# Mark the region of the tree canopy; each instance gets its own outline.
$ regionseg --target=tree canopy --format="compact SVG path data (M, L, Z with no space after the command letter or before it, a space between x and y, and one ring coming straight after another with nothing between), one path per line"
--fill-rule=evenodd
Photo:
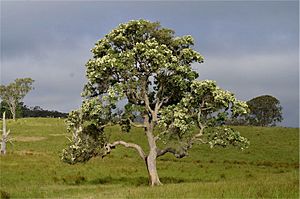
M281 122L283 120L282 113L282 108L278 99L272 96L268 95L263 95L254 98L248 101L247 102L248 107L249 105L250 113L248 117L248 121L250 125L261 126L275 126L277 122Z
M12 115L14 120L15 120L17 107L20 102L27 94L27 93L33 89L33 82L35 81L30 78L18 78L13 82L5 86L6 85L0 85L0 98L5 102L6 102Z
M236 116L247 113L248 109L247 104L236 99L233 93L223 90L217 86L215 82L210 80L198 81L198 73L192 69L191 63L202 63L204 59L198 52L193 49L194 39L190 35L179 37L175 36L173 30L161 27L159 22L152 22L145 20L134 20L120 25L97 42L92 50L93 56L86 64L86 74L88 81L82 94L84 100L80 108L70 113L67 122L69 130L73 132L72 144L63 151L62 159L71 164L88 161L91 157L108 155L116 146L121 145L135 149L146 164L151 186L161 184L156 170L156 159L169 152L178 158L185 157L191 147L195 144L207 144L211 147L233 145L244 149L249 144L248 140L232 129L224 125L228 115ZM150 153L146 154L144 149L137 143L129 143L122 140L111 141L104 131L105 127L118 124L124 132L129 132L132 126L143 128L145 133L141 135L147 138ZM122 99L126 103L119 115L116 110L117 103ZM142 124L133 123L138 114L144 120Z

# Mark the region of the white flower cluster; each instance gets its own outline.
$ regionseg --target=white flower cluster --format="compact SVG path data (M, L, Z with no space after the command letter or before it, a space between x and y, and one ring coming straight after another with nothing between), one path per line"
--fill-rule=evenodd
M235 131L232 129L228 127L222 126L224 127L218 127L212 130L211 135L207 138L209 138L209 142L208 142L211 148L215 147L216 146L221 146L225 147L228 145L232 145L238 147L243 150L249 146L250 142L245 137L241 136L239 132Z

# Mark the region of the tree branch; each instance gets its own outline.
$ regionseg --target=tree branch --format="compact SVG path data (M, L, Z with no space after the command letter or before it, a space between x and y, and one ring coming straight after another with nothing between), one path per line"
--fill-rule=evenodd
M142 96L146 107L149 113L151 113L151 115L153 115L153 111L151 107L150 108L150 103L149 98L147 93L148 89L147 83L148 77L146 77L146 78L143 82L142 80L142 85L141 90Z
M201 108L204 106L205 101L203 100L200 107L199 106L199 111L197 115L197 124L200 129L200 132L196 135L194 136L199 137L203 134L203 131L206 126L202 124L201 120L201 116L202 112L204 109Z
M139 145L133 143L129 143L121 140L119 141L114 141L116 142L106 144L105 149L106 149L106 153L101 157L103 157L110 153L112 149L113 149L118 145L122 145L128 148L132 148L136 150L137 150L137 151L142 159L145 160L146 156L145 152L143 150Z
M129 88L126 92L126 97L127 95L128 100L134 104L140 105L143 100L137 93L130 89Z
M145 128L146 126L142 124L138 124L134 123L130 118L129 120L131 125L138 128Z
M146 95L146 91L144 91L144 99L145 105L148 111L149 111L152 115L153 111L150 106L150 102L147 93Z
M158 149L157 150L157 157L163 156L164 154L169 153L173 154L176 158L182 158L188 155L187 151L186 150L180 151L176 151L174 148L168 147L162 150Z

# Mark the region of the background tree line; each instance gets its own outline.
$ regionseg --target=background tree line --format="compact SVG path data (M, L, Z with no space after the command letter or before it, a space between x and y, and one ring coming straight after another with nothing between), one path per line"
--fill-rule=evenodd
M67 117L68 113L61 113L63 112L45 110L38 106L30 107L26 106L21 100L27 95L27 93L34 89L33 85L34 81L30 78L18 78L13 82L7 85L0 85L0 97L2 100L0 106L0 114L2 115L5 110L7 118L13 118L11 119L26 117ZM282 112L282 107L279 100L273 96L267 95L263 95L254 98L246 102L249 108L249 114L238 117L231 117L225 124L232 125L241 125L264 126L276 126L277 123L283 121ZM137 122L142 122L142 118L137 117L135 120Z
M60 117L63 118L67 117L68 114L57 111L51 110L46 110L42 108L39 106L30 107L26 105L22 102L19 102L16 109L16 118L35 117L52 117L56 118ZM1 100L0 109L0 113L2 116L3 112L6 112L6 117L12 119L13 117L6 102L2 101Z

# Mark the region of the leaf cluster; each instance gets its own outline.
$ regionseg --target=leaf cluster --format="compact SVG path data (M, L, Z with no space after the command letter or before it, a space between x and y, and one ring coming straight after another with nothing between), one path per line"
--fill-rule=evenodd
M202 81L194 80L191 85L191 92L187 92L185 96L178 104L166 107L161 110L161 116L159 121L159 125L164 130L160 137L163 137L165 142L174 137L182 141L185 137L185 142L190 143L197 139L204 143L214 146L220 145L225 146L230 144L244 148L248 145L248 141L232 129L224 125L229 116L229 115L236 116L242 115L248 113L248 107L246 103L238 100L235 98L233 93L223 90L217 86L215 82L210 80L206 80ZM201 132L195 135L194 136L195 129L195 125Z
M92 50L94 56L86 64L88 82L83 93L84 96L89 96L101 95L109 91L110 88L117 84L121 86L126 97L130 103L137 105L144 105L143 96L146 91L150 98L150 106L154 104L156 99L162 100L168 98L169 104L176 101L180 100L185 90L189 87L190 81L197 78L198 74L190 68L190 64L194 62L203 63L203 57L197 52L191 48L195 42L191 36L175 37L173 30L162 28L158 22L153 23L146 20L135 20L124 24L120 24L117 28L113 30L102 39L97 42ZM152 90L144 89L150 87Z
M80 109L70 112L66 122L69 131L73 132L73 136L71 140L71 145L64 149L62 155L62 160L70 164L74 164L78 162L86 162L91 158L103 154L103 148L107 141L107 139L104 133L104 128L111 120L111 111L109 105L104 106L102 102L99 98L92 98L84 101Z
M0 98L4 101L8 103L15 102L13 103L17 103L24 98L29 91L33 89L33 82L35 81L30 78L18 78L13 82L5 86L6 85L0 85Z

